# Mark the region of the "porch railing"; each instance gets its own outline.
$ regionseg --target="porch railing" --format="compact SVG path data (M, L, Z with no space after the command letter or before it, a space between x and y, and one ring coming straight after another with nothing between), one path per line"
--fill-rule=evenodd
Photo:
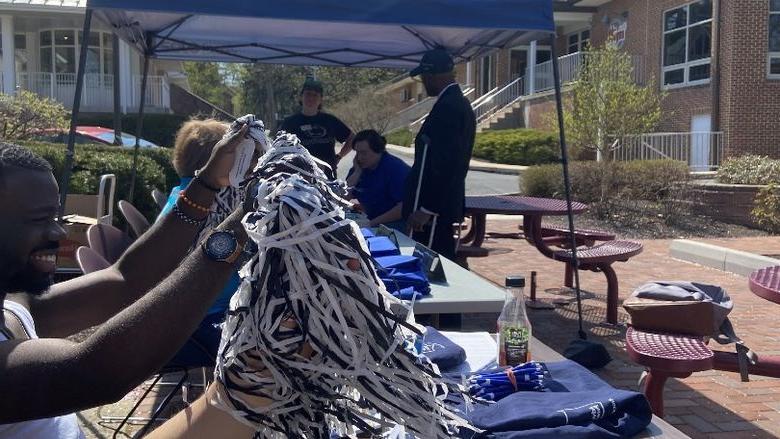
M617 142L612 154L614 159L623 161L636 160L671 159L686 162L692 171L709 171L717 169L721 163L724 147L724 132L668 132L666 133L653 133L626 137L622 142Z
M24 89L60 102L67 108L71 108L76 87L76 73L25 72L17 74L16 84L19 89ZM113 97L114 75L91 73L86 73L84 77L84 85L81 100L82 111L108 112L113 111ZM149 76L147 86L147 97L146 104L148 108L164 111L170 108L170 94L169 85L165 76ZM133 90L128 101L129 108L136 109L140 99L140 93L141 75L133 75ZM2 87L2 72L0 72L0 87Z
M519 77L505 86L490 93L485 98L475 102L472 106L478 124L482 121L499 110L513 103L524 95L525 77Z

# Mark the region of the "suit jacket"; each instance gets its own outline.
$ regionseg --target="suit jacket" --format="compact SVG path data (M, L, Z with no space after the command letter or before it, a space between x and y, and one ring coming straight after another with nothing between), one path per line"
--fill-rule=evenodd
M474 144L476 124L475 116L470 103L463 95L460 87L456 84L445 91L434 105L415 138L415 157L414 164L405 184L405 193L403 205L404 219L412 212L421 171L424 165L423 177L420 191L419 206L439 215L440 221L455 222L462 220L465 194L465 181ZM423 144L428 142L427 156L423 166Z

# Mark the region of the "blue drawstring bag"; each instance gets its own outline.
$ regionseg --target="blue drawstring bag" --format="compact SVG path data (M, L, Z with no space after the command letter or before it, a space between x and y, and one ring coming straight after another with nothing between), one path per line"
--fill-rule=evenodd
M449 396L450 407L458 411L475 426L486 431L479 435L472 432L461 431L460 437L469 439L478 437L510 439L529 438L614 438L631 437L643 431L651 422L652 412L646 398L640 393L614 388L586 369L573 361L566 361L546 363L550 377L544 381L544 390L539 392L520 392L509 395L494 404L486 405L472 403L472 412L466 413L462 397Z
M400 255L394 255L374 258L377 264L376 270L380 278L389 292L404 300L410 300L415 296L430 294L430 285L420 259L414 256Z
M423 340L422 354L429 358L434 364L438 365L441 371L443 372L458 366L465 362L466 358L466 352L462 347L456 344L432 327L427 325Z
M366 239L371 256L375 258L379 257L400 255L400 251L391 239L385 236L373 236Z

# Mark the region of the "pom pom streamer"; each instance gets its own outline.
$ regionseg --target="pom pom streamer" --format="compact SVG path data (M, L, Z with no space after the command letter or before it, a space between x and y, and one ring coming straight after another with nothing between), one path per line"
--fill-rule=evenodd
M345 218L340 197L295 137L283 133L259 162L254 174L261 180L252 194L255 208L242 221L258 252L241 268L242 284L232 299L222 335L215 374L226 390L214 403L258 431L256 438L327 438L333 433L343 437L362 431L376 437L400 424L409 432L424 438L450 438L462 427L473 428L443 405L448 389L436 366L425 357L415 355L409 334L420 331L390 311L390 305L399 303L385 289L377 275L366 245L356 224Z

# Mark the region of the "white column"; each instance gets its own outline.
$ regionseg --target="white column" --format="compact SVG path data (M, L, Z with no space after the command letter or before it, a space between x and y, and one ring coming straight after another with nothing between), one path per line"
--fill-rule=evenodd
M133 89L132 85L133 81L131 63L131 57L133 54L127 43L120 39L119 48L120 66L119 71L120 89L121 97L120 101L121 105L121 111L126 114L131 105Z
M15 56L14 26L13 21L13 17L8 15L0 16L0 31L2 34L2 44L3 54L2 61L3 83L3 91L7 94L14 94L16 87Z
M537 41L531 41L528 52L527 66L528 64L528 73L526 78L528 82L528 88L529 94L534 94L535 90L535 70L537 54Z
M473 62L469 61L466 64L466 85L468 86L472 86L473 84L472 69L472 63Z

